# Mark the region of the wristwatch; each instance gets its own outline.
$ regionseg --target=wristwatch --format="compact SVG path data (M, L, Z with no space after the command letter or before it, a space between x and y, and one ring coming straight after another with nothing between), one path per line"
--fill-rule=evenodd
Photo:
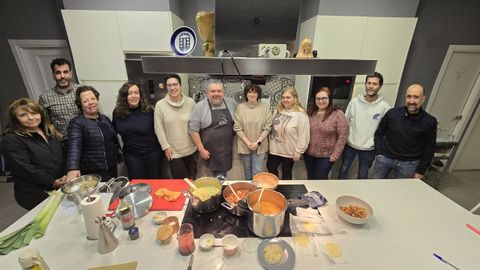
M260 140L258 143L257 141L257 145L261 145L261 144Z

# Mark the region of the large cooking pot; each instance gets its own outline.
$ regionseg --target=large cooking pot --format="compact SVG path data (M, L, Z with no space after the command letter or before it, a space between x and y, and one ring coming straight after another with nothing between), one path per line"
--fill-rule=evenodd
M259 212L254 206L257 202L262 189L257 190L252 192L247 196L246 205L242 202L238 203L240 207L246 210L245 205L248 210L248 225L250 230L256 235L263 238L275 237L282 231L284 222L285 212L288 206L285 197L280 193L269 189L265 189L260 202L270 203L278 208L278 212L267 214Z
M218 188L218 192L204 201L203 201L198 197L193 194L194 189L191 186L186 195L189 199L193 209L199 213L208 213L216 211L219 207L222 199L221 195L222 187L222 182L216 178L212 177L203 177L196 179L193 183L197 188L206 187L214 187Z
M259 196L262 190L258 189L248 194L246 202L239 201L238 206L243 209L248 211L248 225L250 230L256 235L263 238L268 238L277 236L283 229L285 214L288 207L303 206L308 206L308 201L298 199L286 200L284 196L279 192L269 189L265 189L261 199L262 204L268 204L274 207L254 207L258 201ZM271 211L275 208L278 211ZM268 210L270 211L263 211Z
M227 200L228 197L233 196L234 196L230 187L226 186L222 193L223 193L223 199L226 201L221 203L221 205L225 208L231 213L235 215L240 216L247 215L248 211L238 206L237 203L232 203ZM242 190L246 190L248 191L247 195L258 188L257 186L249 182L236 182L231 184L231 187L236 191Z

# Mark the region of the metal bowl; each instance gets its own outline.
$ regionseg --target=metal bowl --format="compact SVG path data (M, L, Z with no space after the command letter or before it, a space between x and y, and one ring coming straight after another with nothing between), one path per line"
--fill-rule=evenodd
M81 208L80 203L82 199L83 199L93 192L96 188L101 180L101 177L98 175L90 174L88 175L83 175L72 180L62 186L61 191L65 194L67 194L67 199L73 201L77 207L77 211L81 212Z
M279 183L279 178L275 175L271 173L265 172L259 172L261 173L257 173L253 178L252 181L256 186L260 188L271 189L276 189Z

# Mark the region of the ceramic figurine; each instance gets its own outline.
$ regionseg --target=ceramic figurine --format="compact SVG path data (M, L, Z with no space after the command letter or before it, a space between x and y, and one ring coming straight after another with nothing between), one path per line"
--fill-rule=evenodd
M307 38L303 39L299 47L299 49L297 53L296 58L313 58L312 43L311 39Z
M207 57L213 57L215 52L215 12L200 11L196 15L196 21L199 35L204 42L203 45L204 55Z

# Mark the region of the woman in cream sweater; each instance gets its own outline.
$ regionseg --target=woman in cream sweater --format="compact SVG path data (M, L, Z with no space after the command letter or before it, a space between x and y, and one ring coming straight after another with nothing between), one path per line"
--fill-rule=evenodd
M195 178L196 164L195 153L197 149L190 136L188 130L188 125L190 114L196 104L193 99L182 94L181 79L178 74L173 74L166 77L165 82L168 91L168 95L156 103L154 114L154 124L155 132L169 163L169 168L174 179Z

